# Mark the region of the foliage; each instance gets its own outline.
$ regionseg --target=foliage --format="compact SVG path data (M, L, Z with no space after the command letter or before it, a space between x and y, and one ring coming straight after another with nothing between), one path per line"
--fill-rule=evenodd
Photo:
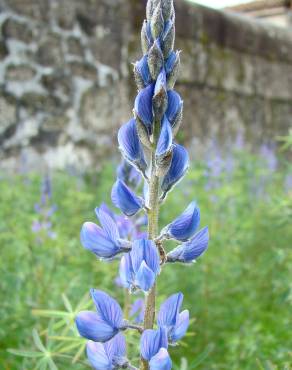
M279 169L272 173L260 157L236 151L233 155L234 164L232 174L223 170L212 177L209 170L203 163L196 163L176 192L170 194L167 205L161 209L161 226L165 224L181 213L183 204L188 200L197 199L203 214L202 225L207 219L210 228L211 240L209 251L191 270L182 266L165 267L162 279L158 279L159 288L163 293L162 300L175 290L182 289L185 293L184 305L196 319L191 324L191 329L181 348L173 348L173 359L177 369L288 369L292 361L292 341L288 329L291 324L292 284L291 219L292 197L285 189L284 185L288 170L285 163L280 163ZM72 322L75 313L89 304L88 287L106 287L107 292L115 292L122 302L124 293L114 284L116 269L110 264L101 264L82 251L78 236L81 220L93 219L91 210L99 204L114 176L112 165L107 165L100 174L88 175L83 179L77 179L63 173L53 174L53 201L59 207L52 217L56 239L47 238L42 244L36 242L31 226L35 217L34 204L38 201L41 178L35 175L25 176L2 176L0 183L1 205L0 209L1 277L1 288L0 367L4 369L33 369L38 363L39 369L50 368L67 369L73 360L75 369L86 368L83 352L84 340L78 337ZM135 338L130 338L130 351L135 348ZM26 357L13 356L6 348L14 348L13 353Z

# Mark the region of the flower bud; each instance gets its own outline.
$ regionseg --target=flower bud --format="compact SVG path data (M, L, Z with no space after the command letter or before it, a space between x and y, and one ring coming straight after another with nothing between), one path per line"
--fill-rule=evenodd
M151 18L151 29L152 35L156 40L162 34L164 27L164 19L163 19L161 6L159 3L158 5L154 10L153 14Z
M162 49L164 58L168 58L172 50L173 50L175 37L175 26L173 21L169 20L166 25L162 41Z
M158 40L155 40L155 41L149 51L148 56L148 64L151 76L153 80L156 80L161 70L164 61L162 52Z
M169 18L171 18L174 12L173 5L173 0L161 0L162 9L163 17L165 21L169 20Z
M178 76L180 65L180 54L179 52L173 53L175 52L172 52L167 60L165 65L167 76L167 88L172 90L176 82Z
M167 108L168 98L166 88L166 78L165 71L166 70L162 69L157 79L155 86L153 100L153 110L155 117L156 120L160 121L165 112Z
M150 140L150 134L147 128L141 119L136 115L136 123L137 131L139 138L141 142L146 148L151 149L152 146Z
M148 51L151 45L151 33L149 23L146 21L144 21L141 32L141 43L143 54L147 54Z

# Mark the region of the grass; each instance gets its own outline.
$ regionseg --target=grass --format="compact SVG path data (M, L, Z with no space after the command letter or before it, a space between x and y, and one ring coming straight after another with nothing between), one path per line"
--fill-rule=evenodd
M259 158L249 154L235 153L235 165L231 173L224 170L214 178L208 174L208 169L201 163L194 164L187 176L169 196L166 203L161 207L161 227L181 212L191 200L196 199L200 205L202 217L201 226L209 225L211 238L209 250L195 265L187 267L179 265L166 266L158 281L160 301L172 292L181 291L185 294L184 307L189 309L193 319L189 334L181 345L170 350L177 369L248 369L291 369L292 359L292 338L290 333L292 304L291 195L284 190L284 178L287 172L287 165L283 162L275 172L270 172ZM80 179L64 173L53 173L53 200L58 208L52 217L52 228L57 235L55 240L44 236L42 243L38 243L30 227L37 216L33 205L39 201L40 175L1 176L0 185L0 240L1 248L0 313L1 317L0 336L0 369L7 369L65 369L84 369L83 341L78 339L73 324L74 309L91 287L103 287L122 302L124 293L114 285L117 270L115 265L101 263L81 247L79 240L80 225L86 220L94 220L93 208L105 200L109 203L110 189L114 179L114 169L110 163L98 174L90 174ZM6 350L9 348L25 350L16 356ZM129 336L131 351L136 350L135 338ZM80 349L73 366L70 361ZM38 308L51 311L38 313Z

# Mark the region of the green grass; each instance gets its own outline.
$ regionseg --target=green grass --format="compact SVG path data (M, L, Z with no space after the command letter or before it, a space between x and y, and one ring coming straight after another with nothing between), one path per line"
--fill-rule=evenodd
M292 309L292 263L291 194L284 193L283 180L287 167L283 164L281 169L272 175L264 169L261 160L249 155L237 154L236 168L231 175L223 172L210 189L206 191L205 167L199 163L194 164L188 175L169 196L161 209L161 227L170 221L183 210L191 200L196 199L200 205L202 217L201 226L209 225L211 239L208 251L196 264L188 267L177 265L166 266L158 281L160 300L173 292L181 291L185 294L184 307L190 309L193 320L188 335L181 345L170 350L177 369L248 369L291 369L292 359L291 315ZM101 263L81 247L79 240L80 225L86 220L94 220L94 208L102 201L109 201L110 188L114 180L114 170L112 165L107 165L101 173L88 175L81 181L64 173L54 173L53 178L53 198L59 209L53 216L53 229L58 234L55 240L46 239L42 244L37 244L30 226L36 217L34 205L39 199L40 177L36 175L24 176L2 176L0 183L0 242L1 248L0 313L1 317L0 334L0 369L34 369L37 363L40 369L55 367L41 357L24 359L7 352L8 348L36 351L41 347L35 331L33 340L32 329L37 328L43 342L48 338L55 354L61 351L62 356L51 356L59 369L86 369L82 350L76 364L72 365L70 356L74 355L79 347L71 347L63 341L55 338L57 334L76 340L76 333L72 324L72 315L54 317L53 313L39 315L33 314L35 309L64 310L64 292L74 308L91 287L104 288L122 302L123 292L113 282L117 272L116 264ZM67 311L71 309L65 297ZM265 187L260 186L265 177ZM134 342L135 338L129 337L130 342ZM134 343L130 351L136 350ZM185 360L179 365L182 356Z

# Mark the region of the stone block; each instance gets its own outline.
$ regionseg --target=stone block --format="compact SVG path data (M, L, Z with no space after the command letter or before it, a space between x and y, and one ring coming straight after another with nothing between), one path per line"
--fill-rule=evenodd
M51 66L55 67L61 65L63 65L64 61L64 56L62 46L62 40L60 35L56 33L50 33L45 35L39 45L36 58L38 63L44 66Z
M23 65L11 65L7 66L5 76L7 80L20 81L24 81L32 79L35 76L36 72L30 65L21 64Z
M33 39L33 32L31 28L30 27L28 22L21 22L17 20L12 18L8 18L4 23L2 26L2 30L4 38L13 38L21 41L26 43L30 43Z

